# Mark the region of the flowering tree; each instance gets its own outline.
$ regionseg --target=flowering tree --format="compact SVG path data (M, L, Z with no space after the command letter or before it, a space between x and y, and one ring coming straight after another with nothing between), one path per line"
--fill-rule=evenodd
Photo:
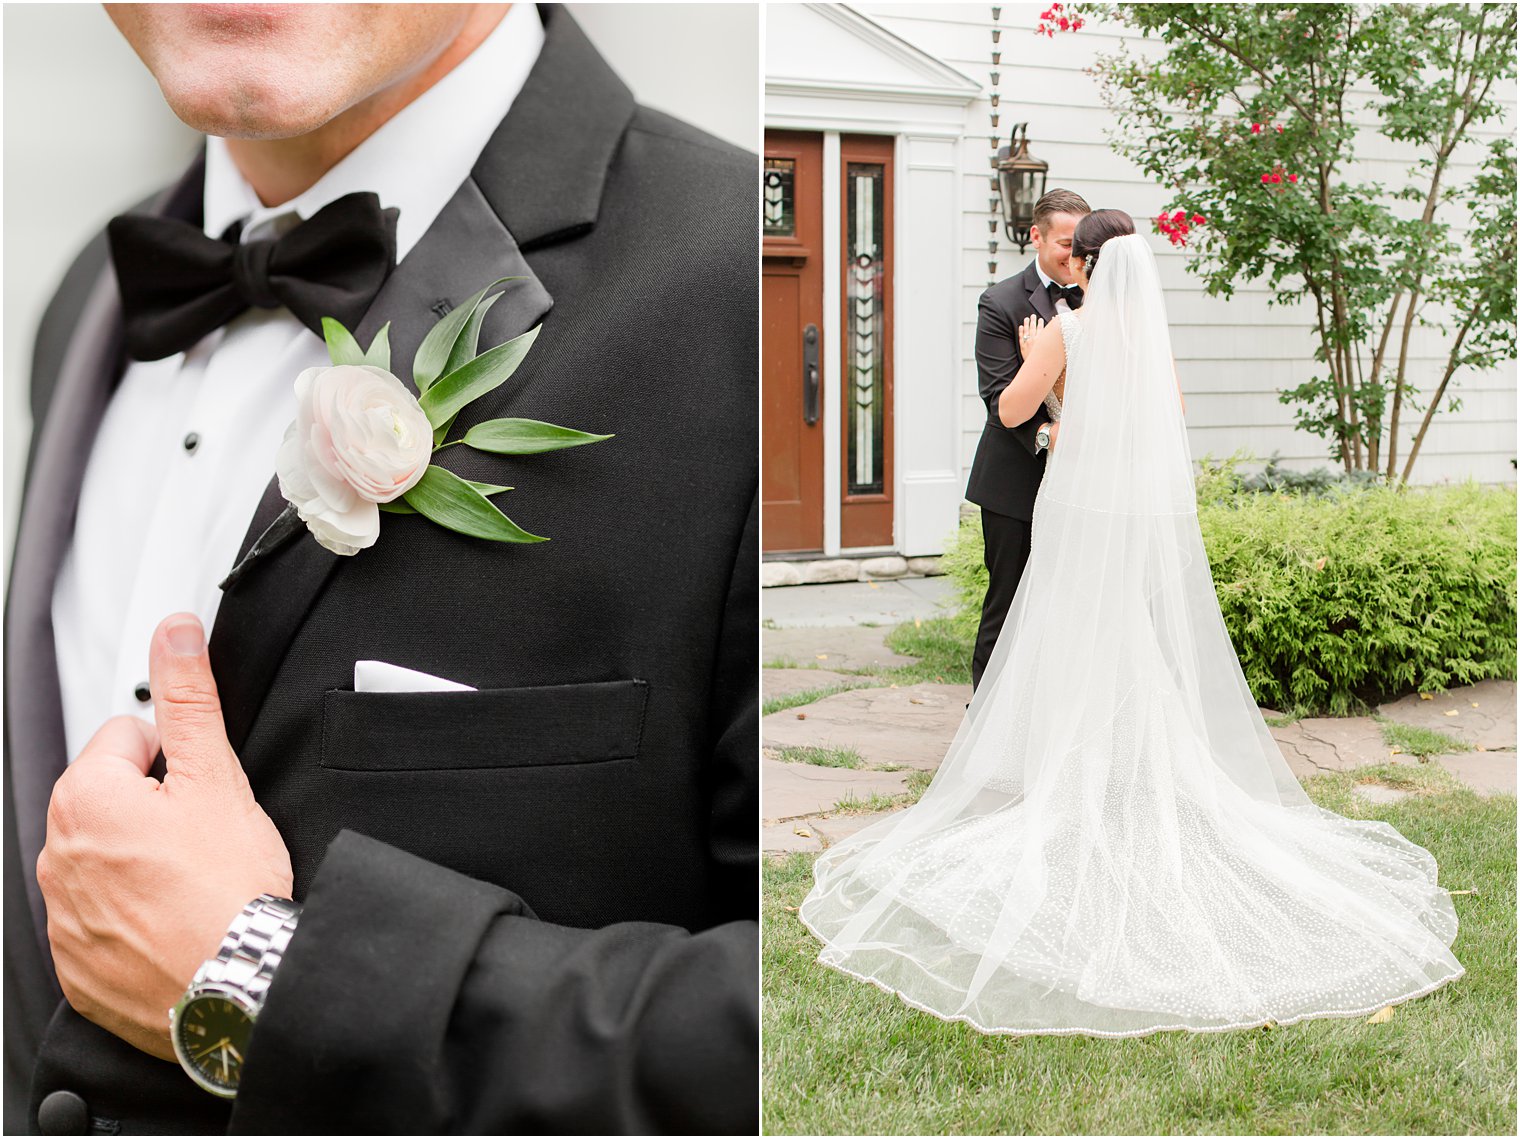
M1502 136L1482 150L1469 129L1503 114L1494 85L1515 74L1515 5L1126 4L1108 6L1104 13L1166 43L1166 56L1150 62L1123 51L1099 59L1095 69L1118 123L1115 147L1175 194L1156 227L1176 245L1207 220L1207 235L1188 267L1204 279L1209 294L1230 296L1237 280L1266 279L1277 303L1312 303L1320 375L1280 395L1295 411L1298 426L1325 438L1347 471L1370 470L1406 480L1436 410L1455 406L1448 384L1463 367L1486 367L1515 356L1515 159L1511 140ZM1372 179L1354 168L1360 122L1371 121L1380 133L1418 155L1405 179ZM1413 327L1438 322L1451 333L1443 372L1422 409L1410 348ZM1401 418L1408 408L1424 414L1400 471ZM1452 185L1454 155L1481 166L1463 185Z

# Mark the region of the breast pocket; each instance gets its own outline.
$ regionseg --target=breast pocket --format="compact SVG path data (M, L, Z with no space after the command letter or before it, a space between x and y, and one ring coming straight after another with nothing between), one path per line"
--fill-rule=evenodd
M649 687L645 680L616 681L526 688L488 689L466 692L360 692L335 689L324 694L320 764L325 768L346 771L400 771L517 768L599 763L636 758L639 750Z

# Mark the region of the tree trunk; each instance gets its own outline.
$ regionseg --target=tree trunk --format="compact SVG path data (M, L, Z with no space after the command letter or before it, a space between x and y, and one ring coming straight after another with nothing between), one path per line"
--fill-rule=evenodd
M1430 401L1414 440L1400 480L1401 485L1407 485L1414 464L1440 401L1458 365L1458 359L1462 343L1476 317L1476 310L1470 310L1466 320L1460 329L1449 355L1444 374Z

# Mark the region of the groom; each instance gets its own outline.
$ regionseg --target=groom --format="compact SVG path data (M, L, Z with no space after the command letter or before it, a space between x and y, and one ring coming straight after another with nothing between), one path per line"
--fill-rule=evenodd
M979 298L976 349L980 394L989 409L969 478L966 498L982 508L984 556L989 578L972 660L972 686L979 685L1029 558L1034 501L1047 459L1035 436L1049 417L1043 406L1025 423L1005 428L997 414L998 399L1024 361L1019 329L1031 315L1046 323L1081 304L1081 289L1074 285L1069 262L1073 231L1091 207L1074 191L1057 189L1045 193L1036 204L1030 234L1037 256L1024 270L989 287Z
M135 228L165 233L162 247L88 248L70 270L39 328L32 374L34 437L6 612L5 833L6 1133L753 1132L756 1125L757 579L755 416L756 339L753 157L636 103L564 10L516 5L123 6L110 13L182 119L213 137L180 182L143 207ZM364 242L389 254L354 319L363 344L387 323L395 368L403 373L438 316L496 278L513 277L483 323L482 348L540 327L533 349L510 381L465 409L454 432L501 415L540 419L616 437L597 446L515 459L452 447L438 461L464 478L513 485L508 514L547 543L509 546L462 536L417 516L386 514L374 546L341 558L301 531L216 587L285 505L271 476L298 371L326 360L308 313L274 295L273 249L331 203L377 193ZM166 1013L225 936L252 945L232 919L260 893L295 898L282 957L253 948L272 980L247 1041L235 1100L203 1092L173 1060ZM175 271L187 249L231 275L214 295L242 300L202 328L210 301ZM375 661L475 691L386 690L360 683L358 663Z

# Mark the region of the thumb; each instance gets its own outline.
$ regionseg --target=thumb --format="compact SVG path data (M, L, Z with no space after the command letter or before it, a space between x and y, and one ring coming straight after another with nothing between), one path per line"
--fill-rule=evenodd
M241 769L226 736L219 699L209 660L203 626L193 614L179 613L164 619L155 631L150 648L149 681L154 703L155 718L165 759L167 777L182 776L195 780L221 778L236 772L241 778Z

